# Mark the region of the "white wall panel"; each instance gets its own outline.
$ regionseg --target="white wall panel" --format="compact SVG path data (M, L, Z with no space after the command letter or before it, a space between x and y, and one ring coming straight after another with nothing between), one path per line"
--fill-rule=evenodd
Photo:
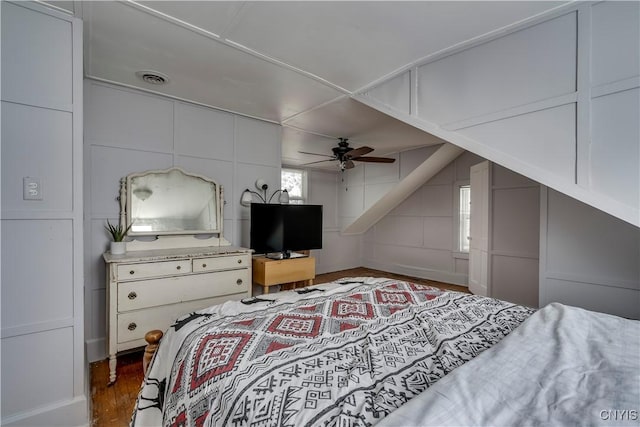
M536 257L536 266L539 249L539 187L502 189L493 189L493 204L492 227L493 231L492 250ZM536 273L536 284L537 282L537 271Z
M421 190L425 205L424 216L453 216L453 185L432 185L430 180Z
M418 115L438 125L462 120L557 96L574 92L576 88L576 13L565 15L430 63L420 67L418 73Z
M361 266L361 241L360 236L341 236L338 231L324 232L323 239L323 248L321 251L315 250L310 253L316 258L316 274L342 270Z
M444 168L430 180L429 179L428 185L450 185L455 179L455 170L454 163L452 163Z
M73 264L67 261L72 258L73 248L72 220L4 220L2 224L3 231L2 242L2 328L6 328L61 319L69 319L73 317ZM49 242L55 242L55 248L49 247Z
M331 172L327 172L308 170L308 204L319 204L323 205L323 229L338 228L338 193L340 190L338 184L338 174Z
M392 189L396 186L397 182L386 183L366 184L364 191L364 206L365 210L369 208Z
M637 88L600 97L592 100L592 131L590 165L590 186L596 192L609 196L622 203L638 209L640 204L640 89Z
M451 272L453 268L453 261L449 251L438 250L422 248L414 248L406 246L376 244L376 260L383 263L406 267L411 266L418 270L433 270L441 272Z
M173 152L173 136L174 122L172 101L156 96L144 94L112 86L107 86L88 80L85 83L85 140L92 144L103 145L133 149L166 152Z
M401 203L388 214L391 216L419 216L423 215L425 211L427 206L425 198L422 189L419 189Z
M2 340L0 398L2 425L76 426L88 424L86 371L83 287L83 162L82 21L34 2L1 2L2 128L2 274L1 283ZM22 179L25 175L41 178L43 201L22 201Z
M350 185L347 187L341 187L338 199L340 217L345 217L356 218L364 209L364 185Z
M539 266L538 259L493 255L491 258L492 286L491 291L492 297L527 306L534 307L538 307L538 276Z
M408 114L411 112L411 90L410 86L411 82L411 72L408 71L368 91L367 90L367 95L382 101L387 105L401 112Z
M74 350L73 328L63 328L43 332L2 339L2 370L1 387L3 391L1 406L3 417L17 414L57 402L73 398L73 374Z
M264 194L256 188L255 181L263 178L269 187L267 191L267 201L276 189L280 189L281 183L281 176L280 167L264 166L260 166L252 164L237 163L234 180L235 192L237 196L235 200L228 199L229 203L233 203L237 208L239 213L238 218L250 218L250 208L242 206L239 202L243 191L246 189L257 192L264 196ZM260 197L254 196L253 201L257 203L261 202Z
M175 151L179 154L201 158L218 159L232 161L234 154L234 115L207 108L182 103L175 103Z
M72 113L4 102L2 106L2 207L4 211L17 210L43 211L47 210L68 211L72 210ZM28 176L41 178L43 201L23 200L23 178Z
M436 249L441 249L451 251L453 250L453 217L424 217L423 220L424 233L423 246L427 248Z
M380 243L398 245L410 247L421 247L423 244L423 219L420 217L396 217L388 215L379 221L375 226L375 234L376 242Z
M439 149L441 145L435 145L402 152L399 155L400 180L404 179L406 176L420 165L438 149Z
M513 157L538 169L548 172L565 181L575 182L576 136L576 119L575 104L569 104L475 126L461 130L460 133Z
M592 60L591 69L592 73L591 84L596 86L640 75L640 50L637 45L640 38L640 3L636 1L611 1L595 4L592 8L592 45L591 56Z
M579 280L573 281L547 277L544 282L545 289L544 293L547 303L556 302L579 307L590 310L615 315L632 319L640 319L640 297L638 291L624 288L605 286L584 282ZM541 302L540 306L545 305Z
M547 242L546 251L546 262L547 274L554 274L604 285L625 287L640 290L640 229L623 222L595 209L554 191L548 191L548 213L546 235Z
M16 5L6 4L2 10L2 91L2 100L71 111L72 105L72 27L70 22L59 19L52 19L45 14L37 13Z
M397 154L385 156L386 157L397 159L394 163L390 163L386 164L382 163L377 164L375 163L367 163L363 165L364 169L364 178L367 184L372 184L393 182L397 182L399 179L400 162L398 160L399 155Z
M171 154L155 153L94 145L88 147L90 163L88 170L91 170L88 183L90 190L91 210L92 214L102 216L108 215L115 218L119 218L120 205L118 200L120 187L120 179L130 173L156 169L166 169L172 167L173 159Z
M238 159L244 162L276 167L281 168L281 127L278 125L242 117L236 116L236 155Z

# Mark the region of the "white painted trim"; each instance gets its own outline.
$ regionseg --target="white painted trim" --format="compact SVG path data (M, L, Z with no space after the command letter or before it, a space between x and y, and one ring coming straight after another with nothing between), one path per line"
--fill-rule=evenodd
M637 76L629 78L610 83L604 84L591 88L591 100L599 97L608 95L629 90L637 89L640 85L640 76Z
M68 427L85 426L89 426L89 421L86 416L87 414L88 403L84 394L83 394L72 399L58 402L21 413L2 418L0 424L6 427L33 426Z
M547 258L547 249L548 241L547 237L548 221L548 187L541 185L540 188L540 213L539 258L539 292L538 305L541 309L545 305L544 302L547 299L546 294L546 288L548 284L546 280Z
M98 361L105 360L108 356L107 346L106 341L106 337L90 339L85 342L87 358L88 363L92 363Z
M453 122L446 123L441 125L442 128L449 131L456 131L475 126L531 113L570 104L575 103L578 97L577 93L574 92L562 95L542 100L532 102L527 104L509 108L502 110L465 119Z
M584 283L601 286L626 289L640 292L637 281L611 278L588 276L584 276L577 274L568 273L546 270L546 278L551 279L569 282Z
M371 260L364 260L365 267L397 274L401 274L451 284L468 287L468 276L463 274L449 272L404 265L387 263Z
M233 114L235 115L270 123L277 124L281 124L277 121L258 117L222 108L218 106L214 106L180 97L144 88L107 79L91 75L90 72L85 71L85 79L94 81L100 83L117 86L121 89L125 89L142 92L143 93L171 99L194 105L213 109L219 111Z
M1 338L3 339L49 331L53 330L69 328L73 328L75 321L73 317L62 319L52 320L8 327L2 328L1 333Z
M578 7L577 24L577 42L576 89L578 94L576 108L576 156L574 165L575 169L575 184L585 188L590 188L590 163L591 119L591 45L591 21L592 17L591 4Z
M490 256L505 257L516 258L531 259L538 260L539 255L537 253L517 252L506 251L498 250L490 250Z
M69 113L73 113L73 105L64 103L55 103L48 104L38 103L36 99L33 103L26 103L10 99L2 98L2 102L10 103L11 104L43 109L56 111Z

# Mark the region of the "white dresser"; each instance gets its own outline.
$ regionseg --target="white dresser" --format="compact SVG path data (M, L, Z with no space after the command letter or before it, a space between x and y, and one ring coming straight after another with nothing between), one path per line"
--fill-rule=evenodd
M251 253L249 249L228 246L148 250L129 252L123 255L116 255L106 252L103 256L107 266L107 340L111 384L116 380L116 356L118 352L143 346L145 333L154 329L166 330L179 317L190 312L230 300L237 300L251 296Z

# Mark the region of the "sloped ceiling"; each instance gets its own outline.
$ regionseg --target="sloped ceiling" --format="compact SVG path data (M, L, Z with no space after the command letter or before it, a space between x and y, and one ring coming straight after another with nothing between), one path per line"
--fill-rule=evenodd
M349 137L352 146L368 145L376 149L374 155L383 155L415 147L442 143L439 139L378 112L350 98L351 94L360 92L401 70L453 46L459 45L557 7L565 3L540 1L400 2L395 1L321 2L298 1L276 2L165 1L131 2L73 2L73 12L84 20L84 68L87 77L155 92L284 125L282 153L284 165L299 165L319 158L298 153L305 151L329 154L338 137ZM161 87L149 84L136 77L136 71L153 70L169 75L169 83ZM331 162L313 165L317 167L336 168Z

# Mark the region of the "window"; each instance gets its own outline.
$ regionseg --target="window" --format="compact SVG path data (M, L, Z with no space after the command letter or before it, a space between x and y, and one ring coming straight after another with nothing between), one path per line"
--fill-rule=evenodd
M470 238L470 211L471 207L470 198L470 185L460 185L459 187L458 232L458 250L461 252L469 252Z
M305 170L297 169L285 169L283 168L281 172L281 189L288 191L290 204L302 204L306 203L307 194L307 174Z

